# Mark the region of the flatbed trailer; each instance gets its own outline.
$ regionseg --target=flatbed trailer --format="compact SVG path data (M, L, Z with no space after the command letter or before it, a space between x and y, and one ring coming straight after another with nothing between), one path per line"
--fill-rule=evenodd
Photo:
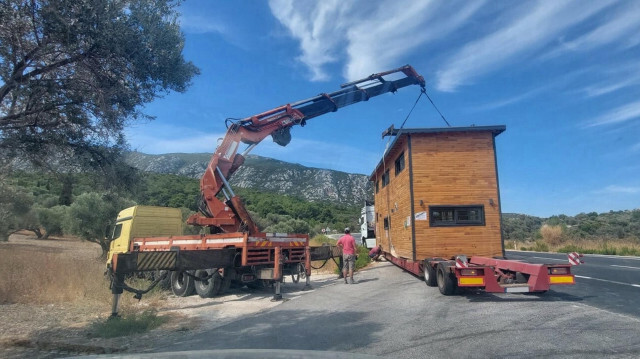
M427 285L433 287L437 286L443 295L452 295L456 293L458 288L479 289L492 293L544 293L548 291L551 285L575 285L575 279L571 271L572 265L568 260L567 264L533 264L514 260L489 258L477 256L468 258L463 255L456 256L453 260L438 258L430 258L419 261L415 261L396 257L385 251L385 258L397 266L423 279ZM570 255L581 256L573 253Z
M220 294L234 282L251 287L262 287L273 284L275 288L274 299L281 299L280 286L285 275L291 275L292 281L296 283L302 278L306 278L305 288L310 287L311 261L324 260L341 255L341 250L334 246L309 246L309 235L280 233L254 233L242 232L194 235L182 235L181 213L179 209L145 206L134 206L119 213L107 262L107 268L111 278L111 289L113 296L112 315L117 315L120 296L125 290L134 293L138 299L170 274L170 286L176 296L187 296L195 292L202 297L210 297ZM141 290L130 287L124 282L128 275L148 272L158 274L149 288Z

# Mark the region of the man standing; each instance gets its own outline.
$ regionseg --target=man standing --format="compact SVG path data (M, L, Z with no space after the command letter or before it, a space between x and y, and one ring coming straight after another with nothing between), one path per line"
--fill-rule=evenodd
M354 237L350 235L350 229L348 226L344 231L345 235L340 238L336 245L342 249L343 257L343 266L342 270L345 282L345 284L348 284L347 279L347 273L349 276L351 284L354 284L353 273L355 268L356 254L356 245Z

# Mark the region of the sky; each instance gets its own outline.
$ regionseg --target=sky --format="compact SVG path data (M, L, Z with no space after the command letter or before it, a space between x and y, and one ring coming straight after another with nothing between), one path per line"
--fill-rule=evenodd
M144 110L156 120L134 124L125 130L132 149L149 154L213 152L219 139L225 135L225 118L243 118L322 93L339 90L342 83L409 64L425 77L427 93L452 126L506 125L507 130L496 138L499 179L503 212L547 216L640 208L640 1L632 1L426 1L416 0L230 1L186 0L180 7L180 24L185 36L184 56L202 70L185 93L169 93L147 105ZM419 86L412 86L310 120L305 127L293 127L291 144L282 148L266 138L251 153L308 166L370 175L391 139L380 134L390 126L400 127L420 94ZM442 118L423 95L406 122L406 128L446 127Z

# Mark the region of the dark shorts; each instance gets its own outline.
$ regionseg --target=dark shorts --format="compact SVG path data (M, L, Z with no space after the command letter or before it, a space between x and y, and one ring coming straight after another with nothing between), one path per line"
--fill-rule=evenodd
M355 268L355 266L356 256L352 254L344 254L343 257L343 270L354 270Z

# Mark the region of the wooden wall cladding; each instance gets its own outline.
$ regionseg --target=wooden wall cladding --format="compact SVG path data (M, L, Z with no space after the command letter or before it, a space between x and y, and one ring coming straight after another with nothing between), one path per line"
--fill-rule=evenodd
M402 135L385 158L384 163L390 174L389 184L376 193L375 200L377 219L376 230L378 241L386 250L390 250L395 256L418 260L433 257L450 258L458 254L485 256L502 256L502 244L500 222L500 208L492 132L463 132L410 134L411 158L409 162L408 135ZM429 206L441 206L446 205L480 205L484 207L485 226L476 226L431 227L429 221ZM396 176L394 170L394 162L402 151L405 156L405 169ZM424 220L412 220L409 166L412 162L413 186L413 204L414 216ZM390 218L390 230L384 231L384 217ZM415 229L415 253L414 257L412 235ZM383 175L381 167L376 174Z

